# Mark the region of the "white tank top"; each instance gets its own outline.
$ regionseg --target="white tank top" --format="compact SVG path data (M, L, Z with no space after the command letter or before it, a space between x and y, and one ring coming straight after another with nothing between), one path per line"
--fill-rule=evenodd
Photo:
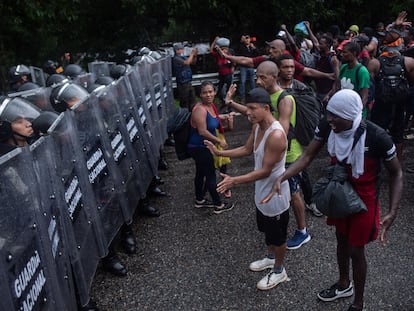
M265 215L271 217L279 215L288 209L290 205L290 190L288 180L284 181L281 185L281 196L275 195L272 198L269 202L262 204L258 203L271 191L274 182L285 170L285 165L286 151L282 161L276 163L272 170L271 174L266 178L255 181L255 203L258 209ZM274 121L265 132L260 143L254 151L255 170L262 168L265 144L270 133L277 129L284 132L283 128L278 121ZM259 127L256 127L254 138L254 146L256 146L256 141ZM285 134L286 141L287 143L287 138Z

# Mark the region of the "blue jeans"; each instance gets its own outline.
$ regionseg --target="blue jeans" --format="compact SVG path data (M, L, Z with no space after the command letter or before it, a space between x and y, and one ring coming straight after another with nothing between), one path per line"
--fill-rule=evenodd
M198 148L189 148L189 152L191 156L195 161L196 170L196 174L194 180L196 199L200 201L204 199L206 190L210 193L213 203L218 206L221 205L221 199L216 189L217 185L216 180L216 170L214 164L214 159L210 151L206 148L196 147Z
M243 99L245 98L246 86L246 82L248 82L249 87L249 91L255 87L255 69L253 68L240 66L239 68L240 72L240 76L239 93L240 97Z

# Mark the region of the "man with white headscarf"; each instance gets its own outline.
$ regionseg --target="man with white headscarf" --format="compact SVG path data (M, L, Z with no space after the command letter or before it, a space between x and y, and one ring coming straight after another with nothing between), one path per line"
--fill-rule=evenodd
M366 213L355 214L346 218L327 218L327 224L336 226L337 250L337 260L339 271L339 280L329 288L318 293L318 298L323 301L331 301L341 298L352 296L355 290L354 300L348 310L353 311L363 309L363 299L367 268L365 253L365 245L378 238L380 223L382 227L380 237L381 244L385 246L386 234L397 215L403 186L401 166L396 156L396 148L391 138L382 128L367 120L362 120L362 103L359 94L352 90L346 89L339 91L333 95L328 103L326 117L321 120L315 132L314 138L300 158L292 164L274 184L273 189L262 201L264 203L280 192L280 183L307 167L317 155L326 142L332 165L340 162L346 166L350 181L354 188L369 209ZM378 186L381 164L386 168L389 174L389 206L388 213L380 219L380 210ZM367 126L354 146L354 137L357 130L363 122ZM349 264L352 260L352 281L350 277L350 269Z

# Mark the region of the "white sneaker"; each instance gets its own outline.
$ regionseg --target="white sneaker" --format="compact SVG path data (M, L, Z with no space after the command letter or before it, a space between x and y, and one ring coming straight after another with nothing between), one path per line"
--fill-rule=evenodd
M253 262L249 265L249 269L256 272L263 271L263 270L273 268L275 263L275 259L271 259L267 257L264 258Z
M257 283L257 288L260 290L268 290L287 280L288 279L287 274L285 269L284 267L281 273L276 273L272 270L263 278Z
M315 203L308 204L306 204L306 208L310 210L315 216L320 217L324 215L317 209L317 208Z

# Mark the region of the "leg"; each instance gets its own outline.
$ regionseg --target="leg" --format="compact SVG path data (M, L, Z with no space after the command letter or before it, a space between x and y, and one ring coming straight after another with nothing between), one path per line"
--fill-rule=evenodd
M291 206L293 210L295 217L297 225L297 230L295 230L295 234L292 238L288 240L287 244L287 248L292 250L301 247L303 244L308 242L311 238L308 232L306 227L305 214L305 206L301 194L299 190L299 176L297 175L289 178L289 182L291 194Z
M342 288L347 288L349 285L350 280L349 275L350 270L349 268L350 263L351 249L347 241L347 238L339 233L340 232L336 232L337 244L337 260L339 271L339 283Z
M356 247L350 246L350 254L352 261L353 276L354 284L354 289L355 293L353 305L362 309L363 305L364 288L365 284L367 271L367 266L365 254L365 247Z

